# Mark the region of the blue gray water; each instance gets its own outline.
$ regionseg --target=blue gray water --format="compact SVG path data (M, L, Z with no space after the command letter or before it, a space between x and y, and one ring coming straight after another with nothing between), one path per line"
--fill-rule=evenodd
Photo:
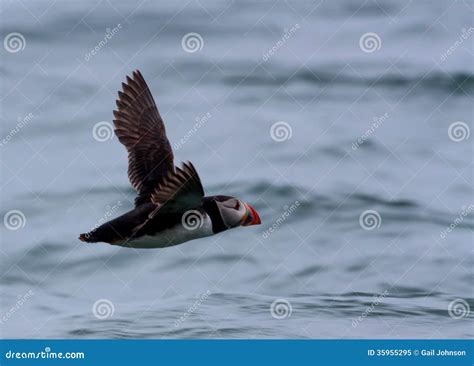
M473 1L335 1L261 2L245 1L43 2L3 0L1 11L1 157L1 336L20 338L371 338L461 338L473 336L473 265L472 134L474 85L473 62ZM139 68L149 83L164 119L177 162L190 159L196 165L208 194L232 194L256 206L264 225L231 231L163 250L133 250L101 244L85 245L77 240L78 234L133 207L134 193L126 177L127 159L125 149L109 134L116 94L125 75Z

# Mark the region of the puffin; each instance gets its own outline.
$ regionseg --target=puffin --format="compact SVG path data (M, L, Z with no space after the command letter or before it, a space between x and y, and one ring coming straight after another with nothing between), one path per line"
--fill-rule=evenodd
M148 86L140 71L136 69L131 76L127 76L116 101L117 109L113 111L114 117L114 131L117 138L125 147L128 153L128 179L137 193L132 210L95 228L89 232L80 234L79 239L86 243L96 243L101 242L123 247L136 248L165 248L196 239L211 236L236 227L258 225L262 223L257 211L249 204L235 197L225 195L205 196L201 180L194 165L188 161L178 167L174 165L174 155L166 134L164 123Z

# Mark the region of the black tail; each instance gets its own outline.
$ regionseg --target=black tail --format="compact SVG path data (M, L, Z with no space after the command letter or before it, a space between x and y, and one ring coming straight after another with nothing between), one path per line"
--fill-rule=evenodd
M88 233L83 233L79 235L79 240L84 241L82 242L93 243L98 242L97 238L94 237L94 233L92 232Z
M105 223L97 227L95 227L90 232L81 234L80 233L79 240L89 243L103 242L113 244L123 241L131 237L137 228L147 220L149 215L156 207L153 203L148 203L135 208L135 209L124 214L119 217Z

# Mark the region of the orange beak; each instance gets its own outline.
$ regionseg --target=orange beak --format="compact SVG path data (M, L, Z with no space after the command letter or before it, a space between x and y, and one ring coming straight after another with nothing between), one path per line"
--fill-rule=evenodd
M242 220L242 226L246 226L257 225L261 224L261 220L259 215L255 209L251 206L249 204L245 203L246 210L246 214L244 216Z

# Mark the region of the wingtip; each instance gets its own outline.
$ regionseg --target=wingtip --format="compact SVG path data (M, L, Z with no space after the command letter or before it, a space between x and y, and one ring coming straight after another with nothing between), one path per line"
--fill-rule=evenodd
M193 175L197 175L197 171L195 167L191 161L187 161L187 168L191 171Z
M136 69L132 71L130 75L127 74L125 77L126 81L126 83L124 82L122 82L122 88L124 88L124 85L129 85L132 80L136 80L141 77L142 77L141 72L138 70L140 69Z
M133 72L133 77L135 80L140 79L142 79L143 78L141 73L139 69L135 69Z

